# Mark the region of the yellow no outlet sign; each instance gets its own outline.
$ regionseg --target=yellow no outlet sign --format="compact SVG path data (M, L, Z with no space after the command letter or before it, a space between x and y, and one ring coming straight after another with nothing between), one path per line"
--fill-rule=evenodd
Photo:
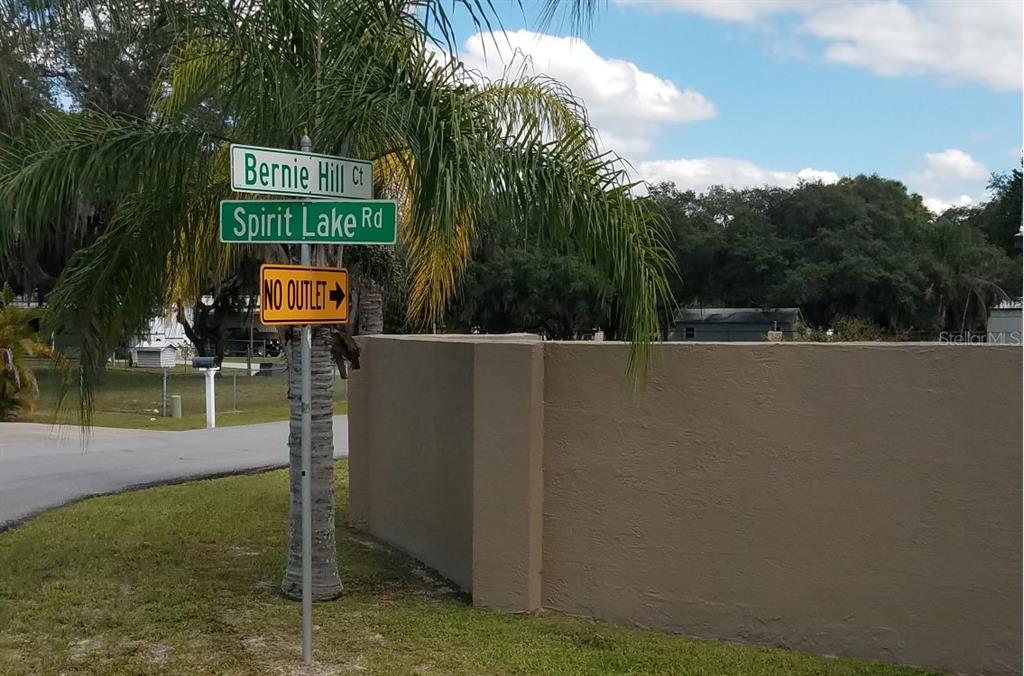
M260 269L260 321L266 325L295 324L330 324L347 323L349 314L348 288L348 272L344 269L289 265L264 264Z

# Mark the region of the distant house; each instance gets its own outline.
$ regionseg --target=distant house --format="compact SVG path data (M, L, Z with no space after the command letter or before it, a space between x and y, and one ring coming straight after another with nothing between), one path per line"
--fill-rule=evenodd
M189 341L182 326L177 320L177 312L173 307L168 309L166 316L162 315L151 317L145 329L137 336L130 337L127 342L129 349L134 350L138 348L162 348L168 346L179 349L188 345ZM186 317L191 321L191 309L186 309Z
M986 327L986 342L994 344L1013 345L1020 345L1024 336L1024 321L1022 321L1022 303L1019 299L1015 301L1004 301L995 307L990 309Z
M254 296L252 313L229 308L226 316L216 318L222 334L225 356L245 356L250 348L254 356L277 356L280 352L280 338L276 327L263 325L258 321L259 311L259 298ZM137 351L142 348L156 348L173 347L180 351L190 348L192 344L178 318L176 307L168 307L165 314L151 317L147 325L138 335L129 337L126 342L126 347L133 355L133 359L138 360ZM197 321L195 308L187 305L184 309L186 322L195 327ZM207 306L214 304L214 298L208 295L202 297L202 303ZM241 305L246 306L250 299L244 296L239 299ZM217 311L212 309L214 316Z
M178 349L171 345L165 345L162 347L138 347L134 348L135 356L134 362L136 366L143 368L173 368L178 357Z
M769 310L763 310L755 308L688 308L679 310L668 336L668 341L762 341L768 339L769 331L780 332L782 338L791 339L795 337L798 324L802 318L799 308L781 308Z

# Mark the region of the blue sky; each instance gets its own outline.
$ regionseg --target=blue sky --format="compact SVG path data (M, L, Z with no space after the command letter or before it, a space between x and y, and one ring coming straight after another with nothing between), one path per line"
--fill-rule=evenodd
M460 59L496 78L508 63L529 54L531 68L567 83L585 102L605 145L628 158L643 179L673 179L682 187L701 189L714 182L730 185L792 185L799 177L832 181L838 176L870 172L902 180L936 210L952 203L982 200L989 171L1005 171L1019 165L1022 144L1021 47L1022 26L1021 3L1015 0L846 2L842 0L609 0L599 11L590 30L573 40L563 21L540 26L536 2L524 0L525 15L512 0L494 0L507 35L498 48L463 15L456 22Z

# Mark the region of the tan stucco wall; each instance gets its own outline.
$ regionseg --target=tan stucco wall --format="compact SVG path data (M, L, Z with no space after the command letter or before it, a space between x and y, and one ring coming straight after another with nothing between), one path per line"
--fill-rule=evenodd
M467 590L472 584L472 442L473 344L453 341L379 339L361 341L363 368L351 372L348 394L350 452L350 521L421 560Z
M968 671L1019 672L1021 664L1021 350L1012 348L879 345L708 344L666 345L643 395L635 398L621 385L626 347L550 343L545 345L544 552L544 607L701 636L792 646L817 652L860 656Z
M623 373L628 347L610 343L559 343L462 337L447 340L381 337L365 341L363 367L350 384L351 513L354 521L472 590L476 604L507 610L553 609L704 637L783 645L824 653L860 656L974 673L1021 673L1021 500L1022 352L1013 347L924 345L670 344L660 347L645 388L634 396Z
M472 591L474 604L502 610L531 610L540 608L542 584L543 476L543 344L534 342L530 344L483 344L476 347L474 400L473 563Z

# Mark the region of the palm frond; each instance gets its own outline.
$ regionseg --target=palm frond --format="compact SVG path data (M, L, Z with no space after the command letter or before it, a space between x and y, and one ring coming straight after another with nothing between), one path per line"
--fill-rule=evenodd
M357 137L356 146L372 154L375 139L405 138L408 150L388 155L387 166L412 198L403 239L408 243L413 267L410 312L420 319L438 318L454 291L479 217L499 215L554 239L569 238L575 241L616 288L621 327L633 341L630 370L642 371L650 358L649 343L660 336L659 308L667 306L671 297L667 277L675 271L659 221L631 196L623 163L617 156L597 152L594 132L580 103L560 84L540 77L490 83L471 78L456 64L439 64L424 58L403 62L391 76L402 81L400 86L381 73L376 87L365 84L359 93L342 79L330 83L346 97L362 96L359 109L375 115L375 134Z
M216 139L204 131L177 126L168 126L92 112L75 114L45 113L27 122L23 131L0 145L0 204L11 213L19 227L30 228L62 216L64 211L85 197L129 194L149 190L181 194L194 185L197 172L203 172Z

